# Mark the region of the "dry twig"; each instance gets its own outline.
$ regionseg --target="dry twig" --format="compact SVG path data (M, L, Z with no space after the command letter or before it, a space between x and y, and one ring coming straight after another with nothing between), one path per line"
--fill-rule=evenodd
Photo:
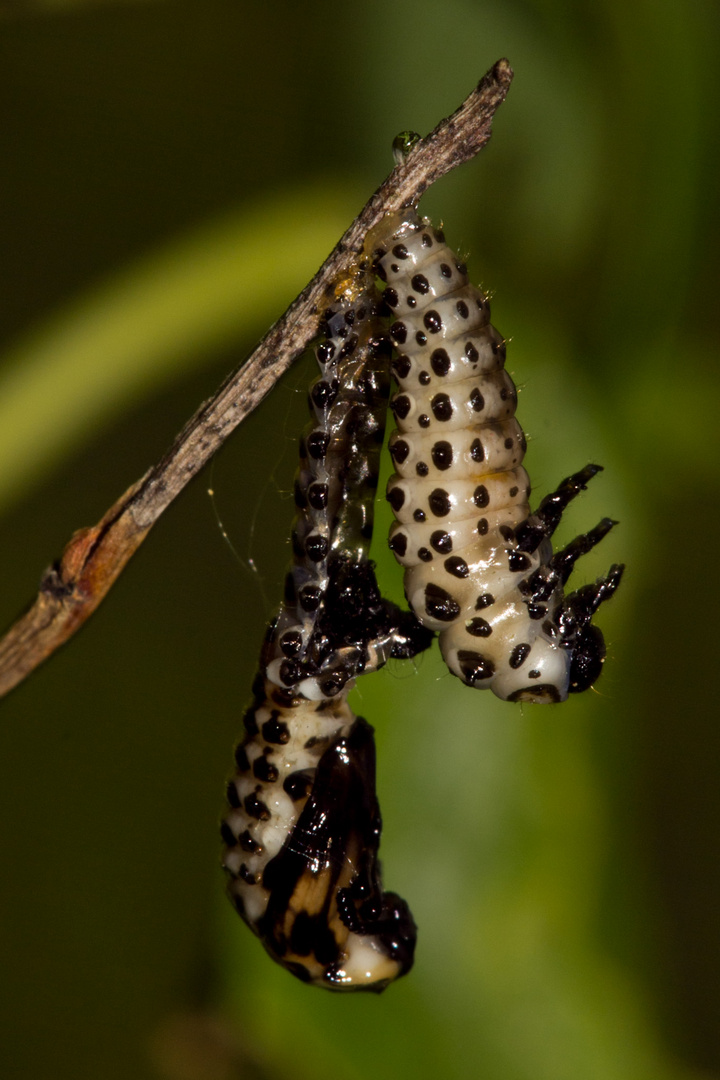
M162 459L120 497L98 524L75 533L58 561L43 576L38 597L0 642L0 696L8 692L71 636L95 610L160 515L207 462L236 427L260 403L278 379L317 334L319 312L333 282L348 271L368 232L385 214L417 202L431 184L457 166L469 160L489 141L494 113L507 95L513 73L506 59L498 61L454 114L440 122L426 138L420 140L378 189L309 284L274 325L249 358L222 385L215 396L199 408Z

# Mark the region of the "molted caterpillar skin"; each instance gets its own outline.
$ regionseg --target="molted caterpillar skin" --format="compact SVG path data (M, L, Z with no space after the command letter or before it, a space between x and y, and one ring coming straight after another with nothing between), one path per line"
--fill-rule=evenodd
M389 334L398 351L392 366L400 388L390 402L398 425L389 442L396 472L389 481L387 496L397 519L391 531L390 546L405 570L405 590L410 606L425 627L439 633L440 649L451 671L469 685L490 689L502 699L542 703L563 701L571 691L587 689L599 675L605 654L602 633L591 624L592 615L617 587L624 567L613 565L607 577L564 598L563 587L576 559L595 545L615 523L607 519L553 556L550 538L567 504L600 469L592 465L564 481L531 515L529 504L530 483L522 463L527 444L515 416L517 392L505 368L505 341L491 324L488 300L468 280L466 267L446 245L442 234L410 209L387 217L368 238L366 249L378 275L387 283L383 298L396 317Z
M230 811L222 825L230 898L272 957L303 981L335 990L381 990L412 967L416 930L406 903L392 893L383 893L378 858L381 823L375 788L375 754L372 727L351 712L346 698L357 674L380 667L391 656L410 656L428 645L432 636L412 615L383 600L367 555L389 383L389 349L378 318L380 302L372 277L360 273L324 317L325 338L315 350L322 373L309 392L314 421L301 442L301 464L296 483L298 515L293 532L294 560L281 613L269 629L261 657L255 704L245 717L246 737L236 752L237 772L227 787Z
M227 787L231 809L221 828L227 846L223 863L230 876L229 894L241 916L260 937L271 956L303 981L335 990L381 990L412 967L416 928L406 904L393 893L382 893L377 855L382 825L375 792L375 755L372 728L361 718L354 717L343 694L331 701L314 702L287 694L268 683L259 685L257 701L246 717L247 736L236 752L238 771Z
M353 566L367 564L367 552L372 533L374 503L390 385L388 344L380 318L381 301L372 276L359 271L339 288L341 299L325 312L321 327L324 337L315 350L321 374L310 387L309 400L313 418L300 443L300 465L294 489L298 513L293 530L294 566L287 580L285 603L272 633L277 648L268 661L267 674L277 685L295 689L306 697L318 700L342 690L341 671L346 670L349 678L363 670L367 657L345 653L345 663L338 664L335 652L349 643L334 632L343 620L328 610L328 591L337 601L353 575ZM366 637L378 637L371 627Z

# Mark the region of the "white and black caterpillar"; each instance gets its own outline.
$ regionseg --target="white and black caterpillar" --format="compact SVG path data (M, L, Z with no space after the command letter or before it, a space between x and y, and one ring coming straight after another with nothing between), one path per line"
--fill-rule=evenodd
M388 332L398 351L391 363L400 388L390 402L398 425L389 442L396 473L389 481L387 496L397 519L391 531L390 546L405 570L405 590L410 606L424 627L439 632L440 649L451 671L472 687L489 688L502 699L541 703L562 701L572 692L587 689L598 678L605 655L603 636L591 621L596 609L617 589L624 567L614 564L606 577L565 597L562 589L577 558L591 549L615 523L608 518L554 555L549 541L567 504L601 468L592 464L567 479L531 513L529 505L530 482L522 466L526 440L515 415L518 394L505 367L505 341L491 324L488 299L468 281L466 267L445 244L444 235L410 208L385 218L368 237L365 253L386 285L383 298L396 316Z
M245 717L246 736L236 752L237 773L228 784L229 810L222 827L231 900L274 958L303 981L337 990L382 989L412 966L416 931L407 904L393 893L383 893L378 861L381 821L375 790L375 754L372 728L351 711L346 698L356 675L383 665L390 655L409 656L427 646L431 636L415 619L381 598L367 554L389 385L389 354L378 320L379 298L371 276L360 274L340 290L340 301L324 314L324 340L315 348L321 374L309 391L313 422L301 441L301 461L295 491L298 513L293 532L294 565L287 579L284 605L268 632L255 688L255 701Z

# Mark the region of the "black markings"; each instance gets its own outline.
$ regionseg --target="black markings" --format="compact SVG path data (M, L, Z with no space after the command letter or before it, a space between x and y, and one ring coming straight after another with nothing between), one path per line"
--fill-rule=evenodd
M484 536L487 535L489 528L488 522L486 518L480 518L477 523L477 531L480 536Z
M295 630L290 630L282 634L279 640L279 645L281 650L285 656L290 658L296 656L302 647L302 636L300 632Z
M425 334L421 331L417 331L415 337L416 335L416 343L421 347L425 346L427 342L427 338Z
M509 542L515 539L515 533L513 528L508 525L504 524L499 527L499 532L501 536L505 541Z
M235 760L238 770L242 773L250 771L250 764L246 750L245 744L240 744L236 747L235 754ZM257 724L255 724L255 730L254 734L257 734Z
M447 516L450 512L451 508L451 502L448 492L440 488L436 488L431 493L428 499L429 508L434 516L439 517Z
M330 435L325 431L317 430L310 433L306 441L308 455L315 460L322 460L326 454L330 439Z
M475 490L473 494L473 501L478 508L483 509L487 507L490 501L487 489L484 485L479 485Z
M319 511L325 509L328 503L329 492L327 484L318 482L310 484L307 494L307 502L312 508Z
M319 363L325 366L332 358L335 351L335 347L331 342L327 341L320 344L316 350L316 356Z
M259 730L255 710L251 708L246 713L244 717L244 725L248 736L252 737L258 734ZM257 698L261 693L264 697L264 682L261 674L259 673L253 685L253 691ZM236 760L238 754L242 755L244 752L244 746L240 745L236 750ZM249 769L249 763L244 767ZM257 685L259 681L260 689Z
M317 563L323 561L327 555L329 546L327 538L318 534L312 534L305 540L305 551L309 559L313 562Z
M252 837L248 830L244 830L242 834L238 837L238 842L241 849L249 853L258 854L262 852L262 846L256 841Z
M531 650L531 646L527 643L520 643L513 648L510 654L509 662L511 669L518 669L526 660Z
M241 804L236 785L234 780L230 780L227 785L226 795L227 801L232 808L239 808Z
M439 553L444 554L449 554L452 550L452 539L449 533L442 530L436 530L431 534L430 541L431 546Z
M308 612L312 612L318 609L322 596L322 590L316 586L306 586L299 592L299 601L302 608Z
M450 369L451 365L450 357L445 349L439 348L433 351L430 362L434 373L440 377L447 375Z
M328 408L336 398L338 393L339 385L338 381L334 380L330 383L324 380L318 380L311 387L310 395L313 405L319 410L324 410Z
M282 745L286 744L290 738L289 730L286 723L278 719L278 714L274 712L271 716L262 726L262 737L268 743Z
M513 550L508 553L508 562L510 570L514 573L528 571L532 566L532 561L529 555L519 550Z
M416 522L423 522L426 520L426 516L423 510L417 508L413 513L413 517Z
M444 422L448 421L452 418L453 412L453 407L452 402L448 394L444 393L439 393L434 396L431 401L431 408L433 413L437 420Z
M391 408L395 416L401 420L405 420L413 404L407 395L398 395L391 403Z
M257 796L255 791L245 798L243 805L246 813L255 820L262 821L266 821L270 819L271 815L270 811L266 805Z
M245 864L241 864L237 875L248 885L256 885L258 882L258 878L257 874L251 872Z
M430 374L426 371L421 371L418 376L418 380L421 385L425 386L429 384L431 380Z
M463 681L472 686L491 678L495 672L494 663L478 653L468 650L458 650L458 661L462 674Z
M338 361L345 359L353 354L358 344L358 338L356 334L352 334L343 345L338 355Z
M407 550L407 535L398 531L389 539L389 548L399 557L405 557Z
M470 455L473 461L477 463L482 463L485 459L485 455L483 445L480 439L476 438L472 442L470 450Z
M390 504L393 510L397 513L403 507L405 500L405 494L402 488L398 487L395 487L388 490L387 495L387 500Z
M426 477L429 473L429 469L428 465L424 462L418 462L416 465L416 472L419 477ZM422 511L419 512L422 513ZM424 514L423 517L424 520Z
M452 445L443 439L434 444L431 450L431 456L434 466L441 471L447 470L451 467L453 460L453 452Z
M458 556L452 556L444 561L444 566L446 571L453 576L462 579L467 578L469 574L469 568L466 562Z
M479 358L479 354L477 349L471 342L467 342L465 348L465 355L470 362L474 364L478 362Z
M495 599L493 595L489 593L483 593L478 596L475 605L475 610L482 610L494 604L495 603Z
M433 557L432 553L425 547L419 547L417 554L419 559L424 562L428 562L432 561Z
M429 292L430 286L427 278L421 274L415 274L411 280L411 285L414 291L421 295L425 295Z
M460 604L446 591L433 583L429 583L425 588L425 611L428 616L442 622L450 622L457 618L460 613Z
M314 771L310 770L298 770L287 776L283 783L283 789L293 801L298 801L306 797L310 794L313 785Z
M469 398L472 407L475 412L481 412L485 406L485 402L482 394L476 386L471 392Z
M396 344L404 344L407 338L407 326L401 321L396 321L390 328L390 335Z
M469 317L469 310L464 300L458 300L456 306L457 312L461 318L466 319Z
M277 767L272 764L266 756L258 756L253 763L253 773L257 779L269 783L274 783L278 780L279 774Z
M434 309L427 311L423 317L423 324L430 334L436 334L441 332L443 328L443 324L440 314Z
M401 464L407 459L410 449L408 443L402 439L397 439L390 447L390 452L392 457L396 464Z
M223 821L220 828L221 837L225 845L230 848L237 846L238 841L227 822Z
M467 622L466 627L468 634L477 637L489 637L492 633L492 626L484 619L480 617L475 617Z
M421 428L425 429L429 427L431 422L429 417L425 414L421 414L418 418L418 424Z
M408 258L408 251L404 244L398 244L393 247L392 252L397 259L404 260Z
M392 368L397 378L400 380L407 378L411 370L411 360L404 354L400 354L392 361Z

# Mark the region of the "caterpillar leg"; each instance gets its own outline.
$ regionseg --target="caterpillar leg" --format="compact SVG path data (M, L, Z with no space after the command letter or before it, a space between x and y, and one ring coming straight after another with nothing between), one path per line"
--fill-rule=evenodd
M605 517L595 528L584 534L580 534L564 548L553 554L546 564L542 565L531 575L520 583L519 588L529 607L548 600L555 590L566 583L578 558L592 550L610 531L618 522ZM514 553L510 552L511 566Z
M564 479L555 491L544 497L536 511L520 524L515 529L518 550L528 553L534 552L543 540L552 536L560 522L564 511L568 505L581 491L586 490L588 482L599 472L603 471L603 467L596 464L590 464L581 470Z
M606 576L591 585L587 585L567 596L557 617L561 645L571 650L569 691L573 693L582 692L594 684L601 672L606 653L602 632L592 624L592 618L599 606L612 596L620 583L625 567L621 564L613 564Z

